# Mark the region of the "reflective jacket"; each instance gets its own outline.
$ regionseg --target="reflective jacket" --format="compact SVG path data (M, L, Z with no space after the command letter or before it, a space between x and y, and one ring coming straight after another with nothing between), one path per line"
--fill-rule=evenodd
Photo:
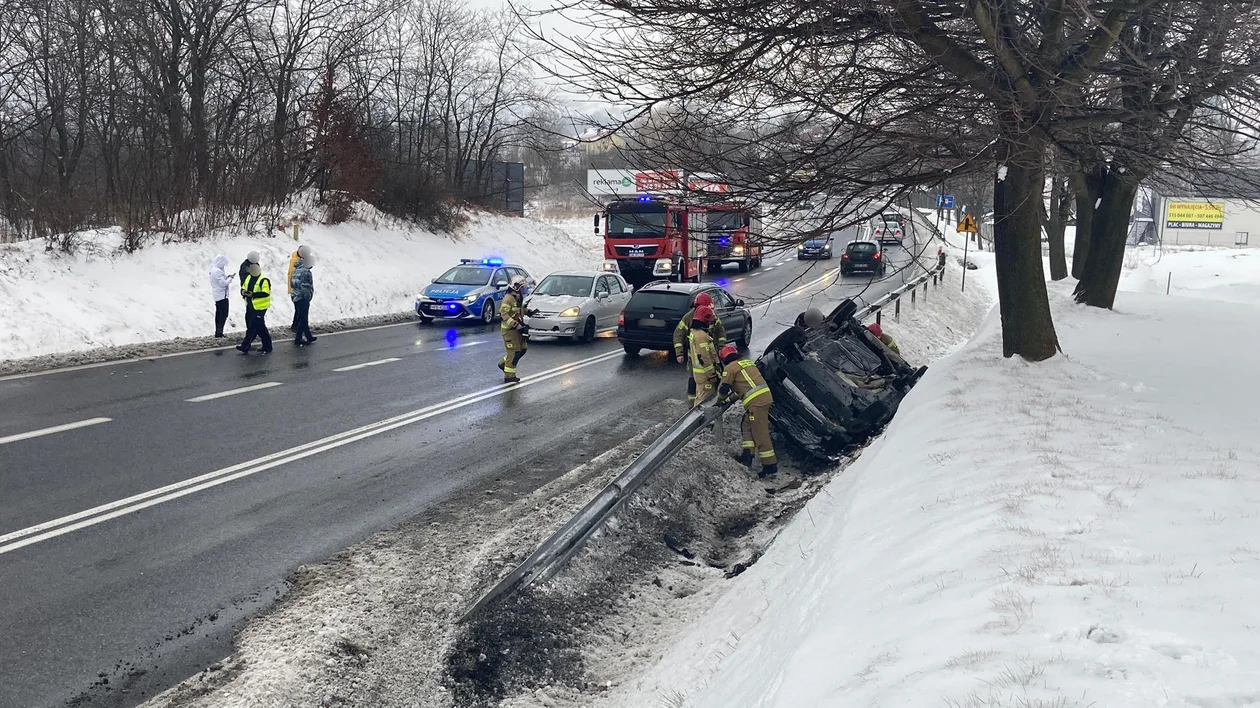
M763 375L752 361L745 359L740 359L727 364L724 369L719 390L720 396L724 399L740 398L742 403L746 408L751 402L763 403L769 406L773 401L770 390L764 379Z
M504 296L500 306L501 326L502 331L522 329L524 323L523 294L510 290Z
M700 382L710 378L718 379L718 357L713 341L708 332L701 329L692 329L689 335L689 356L692 375L695 381Z
M248 275L242 286L242 293L246 295L247 309L258 312L266 311L271 305L271 284L269 279L263 275L258 276Z
M692 324L695 312L693 307L682 319L675 329L673 336L673 344L676 356L682 356L684 348L684 344L687 340L692 329ZM708 331L718 349L727 343L726 331L719 317L709 327Z
M879 338L883 344L895 353L899 355L899 348L895 340L891 336L884 332Z

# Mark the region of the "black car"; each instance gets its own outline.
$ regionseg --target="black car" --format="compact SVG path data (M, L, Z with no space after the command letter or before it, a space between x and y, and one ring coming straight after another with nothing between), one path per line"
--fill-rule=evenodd
M890 421L904 397L925 372L927 367L913 367L884 347L855 316L858 307L849 299L842 303L816 328L793 326L776 337L756 363L773 395L770 420L777 433L791 441L793 450L807 457L834 459L856 445L861 445Z
M886 258L881 244L877 241L857 240L849 243L842 254L840 268L842 276L860 272L866 272L882 276L886 274L887 265Z
M712 300L715 311L725 327L728 340L743 350L750 343L752 334L752 318L743 300L737 299L725 290L710 283L679 283L657 281L643 286L635 291L619 317L617 336L627 354L636 357L641 350L671 351L673 347L673 332L683 316L693 308L695 299L700 293L708 293Z
M830 260L833 256L833 238L830 236L808 239L798 245L797 254L798 260L815 259L825 259Z

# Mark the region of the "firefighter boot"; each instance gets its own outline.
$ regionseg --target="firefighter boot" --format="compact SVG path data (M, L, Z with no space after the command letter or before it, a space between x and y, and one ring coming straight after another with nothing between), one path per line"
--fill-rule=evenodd
M501 371L505 371L505 362L504 360L500 360L497 364L497 366Z
M763 466L758 475L759 478L765 478L777 474L778 468L777 463L763 465Z
M752 467L754 458L753 451L749 449L744 449L737 458L738 462L746 467L750 468Z
M511 384L520 383L520 379L514 375L509 376L505 376L503 382L505 384Z

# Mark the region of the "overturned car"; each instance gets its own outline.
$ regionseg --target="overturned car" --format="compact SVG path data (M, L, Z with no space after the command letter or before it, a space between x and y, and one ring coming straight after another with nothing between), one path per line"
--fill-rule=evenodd
M771 343L757 363L774 396L770 419L776 431L796 444L802 453L825 459L835 458L850 448L863 443L891 420L903 398L926 371L926 367L914 368L885 346L855 317L857 305L849 299L837 306L818 326L809 327L800 320Z

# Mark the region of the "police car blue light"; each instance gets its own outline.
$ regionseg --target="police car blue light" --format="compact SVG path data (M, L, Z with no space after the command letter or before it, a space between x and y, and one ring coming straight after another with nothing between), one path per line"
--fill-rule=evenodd
M511 278L517 275L524 277L529 284L533 282L528 273L521 267L505 263L502 258L490 257L477 259L461 259L459 265L451 268L425 288L415 299L414 308L421 323L427 324L437 319L478 319L487 324L491 324L498 315L498 309Z

